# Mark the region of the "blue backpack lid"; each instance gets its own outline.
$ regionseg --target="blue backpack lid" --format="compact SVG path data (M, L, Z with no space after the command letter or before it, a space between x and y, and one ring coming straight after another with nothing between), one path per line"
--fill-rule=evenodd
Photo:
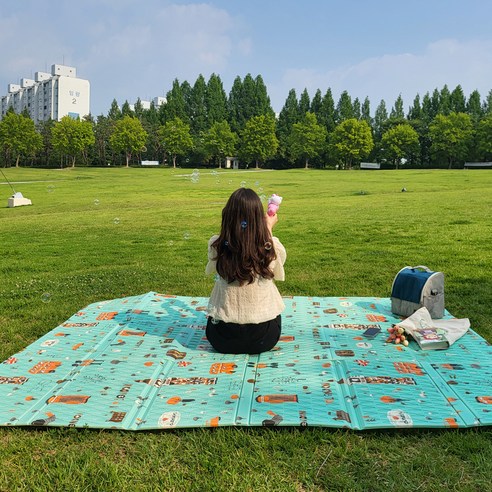
M421 301L421 296L423 288L429 277L435 273L431 271L423 271L418 269L408 268L401 270L395 279L391 295L396 298L412 302L419 304Z

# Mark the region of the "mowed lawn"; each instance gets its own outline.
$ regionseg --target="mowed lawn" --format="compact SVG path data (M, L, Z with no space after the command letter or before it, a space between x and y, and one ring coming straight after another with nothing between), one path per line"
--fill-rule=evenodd
M219 229L221 211L230 193L242 185L255 189L261 195L279 194L284 197L275 232L287 248L286 281L278 284L282 294L306 296L389 296L394 275L405 265L425 265L445 273L446 307L455 317L470 317L473 329L492 342L492 172L479 170L329 171L317 170L265 171L200 170L199 179L192 179L192 169L97 169L41 170L3 169L15 189L31 199L34 205L12 209L5 208L12 189L0 183L0 361L14 354L91 302L153 291L186 296L208 296L214 280L204 275L207 239ZM133 433L95 430L0 428L0 490L215 491L366 491L393 490L397 491L490 490L492 473L492 429L357 431L308 428L225 428Z

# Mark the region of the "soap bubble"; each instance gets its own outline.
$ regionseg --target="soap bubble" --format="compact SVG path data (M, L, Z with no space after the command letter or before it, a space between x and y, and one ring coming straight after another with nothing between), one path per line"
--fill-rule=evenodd
M94 199L94 204L95 206L99 206L100 202L99 199Z
M262 187L259 187L257 191L259 194L262 194L264 190Z
M200 174L200 173L198 169L194 169L191 176L191 182L196 184L197 183L199 182Z
M214 177L218 176L218 172L216 170L212 170L211 173L213 177L214 175Z
M172 240L171 239L168 243L168 244L171 248L174 244L174 241Z
M267 198L265 194L262 194L259 196L261 201L264 202L268 199Z
M189 240L191 236L189 232L185 232L183 235L183 239L185 240Z
M55 190L55 186L51 184L47 186L47 192L50 193L54 192Z
M120 222L120 218L116 217L113 221L115 225L118 225Z
M232 180L229 180L228 183L230 185L232 185Z
M243 180L242 182L241 180L240 186L241 188L245 188L247 184L247 182Z
M46 292L47 293L43 293L41 297L42 302L47 303L49 303L51 300L51 294Z
M260 184L260 182L258 181L257 182L256 180L255 185L257 188Z

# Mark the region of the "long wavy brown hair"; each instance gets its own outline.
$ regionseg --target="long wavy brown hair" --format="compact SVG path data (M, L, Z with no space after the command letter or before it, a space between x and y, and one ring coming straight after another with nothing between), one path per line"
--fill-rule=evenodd
M263 206L259 197L253 190L246 188L241 188L233 192L222 212L222 219L220 235L213 245L217 253L216 262L216 270L219 275L230 283L238 281L240 285L253 282L257 276L272 280L274 275L269 266L276 256L271 234L266 224Z

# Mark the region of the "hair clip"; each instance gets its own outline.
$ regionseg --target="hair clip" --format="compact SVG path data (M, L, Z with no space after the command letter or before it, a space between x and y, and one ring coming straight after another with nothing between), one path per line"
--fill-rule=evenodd
M264 244L265 251L266 250L268 251L272 249L272 243L268 241Z
M241 227L242 229L246 229L247 225L247 221L243 220L241 223Z

